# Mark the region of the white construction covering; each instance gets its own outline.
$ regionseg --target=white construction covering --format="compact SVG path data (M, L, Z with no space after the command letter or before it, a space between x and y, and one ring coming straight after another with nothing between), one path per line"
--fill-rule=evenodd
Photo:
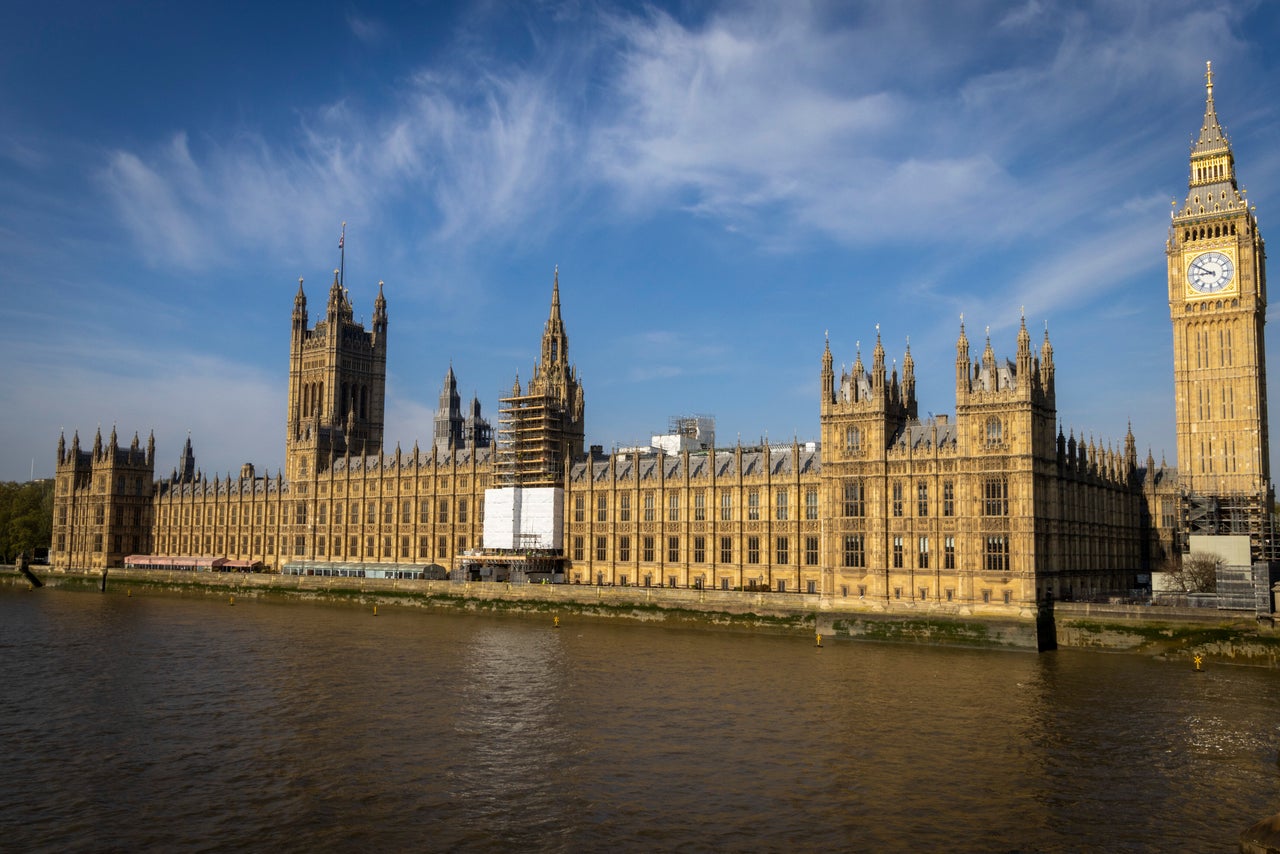
M662 451L665 455L677 455L687 451L709 450L715 446L715 418L708 416L685 416L672 418L668 435L652 435L651 446Z
M1252 565L1249 535L1193 535L1189 537L1189 553L1193 555L1203 553L1221 559L1226 566L1248 567Z
M486 489L483 540L484 549L520 550L527 549L561 549L563 536L563 489L558 487L512 487Z

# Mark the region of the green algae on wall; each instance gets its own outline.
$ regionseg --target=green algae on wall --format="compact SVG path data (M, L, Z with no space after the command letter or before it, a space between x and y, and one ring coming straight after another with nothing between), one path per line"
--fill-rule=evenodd
M941 618L903 618L888 616L878 617L843 617L832 620L832 630L836 635L866 640L968 646L990 648L994 647L1033 650L1037 648L1036 628L1033 622L978 621Z
M1059 618L1057 629L1060 644L1070 647L1141 653L1166 658L1195 658L1275 667L1280 664L1280 635L1252 621L1238 621L1220 624L1193 623L1083 620Z

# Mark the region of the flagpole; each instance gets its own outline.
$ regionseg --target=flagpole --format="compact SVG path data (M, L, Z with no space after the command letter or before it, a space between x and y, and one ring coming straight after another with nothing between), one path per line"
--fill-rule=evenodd
M340 287L345 288L345 230L346 222L342 222L342 230L339 243L340 253Z

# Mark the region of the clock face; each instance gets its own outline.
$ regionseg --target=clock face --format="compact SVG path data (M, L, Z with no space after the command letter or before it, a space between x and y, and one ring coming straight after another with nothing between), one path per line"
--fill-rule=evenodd
M1226 289L1231 282L1234 274L1234 265L1230 257L1221 252L1211 251L1199 255L1192 260L1188 268L1187 275L1188 284L1196 292L1206 294L1218 293Z

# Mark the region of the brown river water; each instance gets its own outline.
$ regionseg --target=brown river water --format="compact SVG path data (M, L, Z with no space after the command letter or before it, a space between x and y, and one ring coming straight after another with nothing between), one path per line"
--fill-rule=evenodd
M376 616L358 607L40 590L0 589L0 851L604 851L1234 851L1240 830L1280 809L1280 673L1266 669L1213 665L1206 670L1134 656L1063 651L1043 654L836 642L815 649L812 639L567 619L555 630L547 618L454 615L384 605Z

